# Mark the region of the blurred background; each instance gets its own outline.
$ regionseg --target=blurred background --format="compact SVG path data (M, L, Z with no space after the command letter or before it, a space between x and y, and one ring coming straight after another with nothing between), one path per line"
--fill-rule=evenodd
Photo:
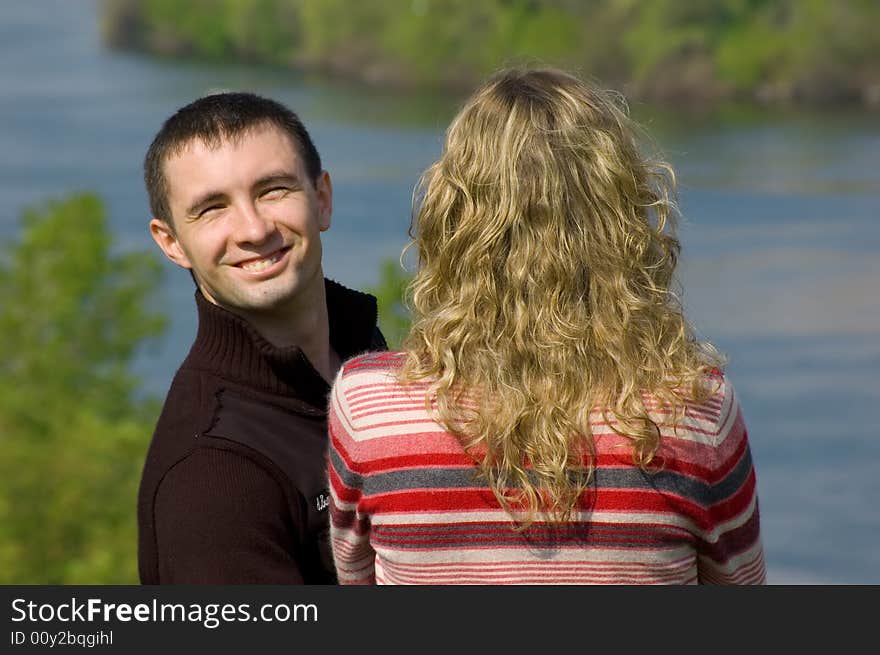
M696 328L730 357L728 372L741 396L757 471L764 543L770 584L879 584L880 573L880 387L875 378L880 358L880 4L872 0L641 0L418 0L349 2L293 0L5 0L0 7L0 448L0 584L136 584L135 502L141 467L160 402L196 331L190 276L160 258L146 228L149 214L141 176L142 155L164 119L191 99L216 90L249 90L281 100L301 114L335 182L334 222L324 241L326 275L380 296L385 331L394 339L406 323L396 297L405 272L397 261L407 238L413 187L423 169L438 156L444 129L467 92L497 66L521 62L557 64L626 94L633 116L647 127L677 171L680 184L683 298Z

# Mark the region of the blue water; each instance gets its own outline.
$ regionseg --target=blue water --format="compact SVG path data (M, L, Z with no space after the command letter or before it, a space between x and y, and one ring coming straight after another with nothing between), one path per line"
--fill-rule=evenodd
M880 114L851 110L831 112L729 108L700 114L633 104L633 115L645 122L676 168L681 190L683 259L680 275L686 309L699 331L730 356L729 374L741 396L757 471L769 581L778 584L880 584L880 387L874 379L880 355ZM140 167L144 151L164 118L190 100L212 89L247 89L277 97L298 111L309 127L335 182L334 223L324 240L326 274L359 289L375 283L381 259L398 256L407 239L411 192L420 172L438 154L443 131L458 101L442 95L393 94L277 71L173 62L108 51L100 47L95 0L4 0L0 12L0 240L15 238L22 208L77 190L95 189L107 202L118 249L152 249ZM165 339L137 362L147 393L163 394L195 331L190 277L167 263L161 300L172 321Z

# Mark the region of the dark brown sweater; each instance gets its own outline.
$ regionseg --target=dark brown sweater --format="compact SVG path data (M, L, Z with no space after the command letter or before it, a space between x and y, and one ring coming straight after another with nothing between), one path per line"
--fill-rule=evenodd
M327 535L326 414L329 386L297 347L276 348L260 336L246 321L211 303L196 292L199 326L195 342L172 382L145 461L138 501L140 581L144 584L334 584L335 578ZM385 349L384 339L376 326L377 314L375 298L326 280L331 344L343 360L365 351Z

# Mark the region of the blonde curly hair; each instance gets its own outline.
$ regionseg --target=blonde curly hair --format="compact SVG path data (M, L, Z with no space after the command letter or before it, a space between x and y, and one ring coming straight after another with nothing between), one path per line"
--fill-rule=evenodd
M401 383L429 381L426 403L440 424L460 439L500 502L522 528L532 523L540 510L552 521L565 522L578 507L594 470L595 450L590 431L590 411L601 410L617 432L631 440L633 463L647 469L660 447L660 410L671 411L673 425L682 418L685 404L708 397L705 373L724 362L712 345L697 340L671 287L680 246L675 234L674 174L668 163L643 153L643 133L629 117L623 99L561 70L516 68L499 71L471 96L447 130L442 156L422 176L415 199L411 234L418 252L419 268L406 293L414 322L402 346L407 355L399 374Z

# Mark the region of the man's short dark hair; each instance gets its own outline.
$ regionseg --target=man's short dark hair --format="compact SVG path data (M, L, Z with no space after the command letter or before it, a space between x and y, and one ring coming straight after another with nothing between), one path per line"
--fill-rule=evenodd
M212 147L219 146L223 141L236 138L257 127L264 125L273 125L288 135L303 160L308 175L315 184L322 170L320 157L307 130L297 115L279 102L248 92L227 92L204 96L183 107L166 120L147 151L144 163L144 177L152 215L173 226L168 199L169 186L164 173L164 164L171 157L179 153L194 140L200 140Z

